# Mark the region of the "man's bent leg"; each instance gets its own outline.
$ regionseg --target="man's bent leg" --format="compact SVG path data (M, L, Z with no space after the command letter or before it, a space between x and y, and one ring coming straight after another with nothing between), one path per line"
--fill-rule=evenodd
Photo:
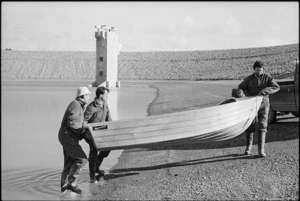
M77 185L77 180L81 171L83 166L86 164L87 160L88 159L81 158L80 159L76 159L71 168L68 178L68 184L66 188L78 194L82 194L84 193Z
M95 174L96 172L96 167L97 155L98 151L97 150L91 141L89 144L90 148L89 157L89 169L90 181L91 183L95 183L97 181L96 178Z
M265 149L265 141L267 132L268 120L269 106L267 103L266 106L262 108L258 111L258 153L260 157L264 157L266 156Z
M249 155L251 152L253 145L253 139L255 130L255 126L257 121L256 118L255 118L249 127L245 132L246 132L246 146L245 155Z
M253 146L253 142L254 134L253 132L246 132L246 138L247 136L246 142L246 146L245 155L249 155L251 152Z
M96 165L96 172L100 175L98 176L103 176L104 174L105 173L101 172L100 167L105 157L107 157L109 155L110 151L101 151L98 156L97 158Z
M69 138L64 147L65 150L68 155L72 158L73 162L71 168L69 172L68 179L68 184L66 188L78 194L82 194L83 192L76 184L77 180L82 168L87 162L87 157L85 153L80 145L78 140L71 138Z
M83 158L79 158L75 160L71 167L68 177L68 183L72 185L72 186L76 186L77 180L77 179L79 176L83 166L87 163L87 159Z
M103 157L99 158L98 156L96 163L95 169L96 171L99 175L103 175L100 170L100 167L104 159Z
M259 131L258 134L258 153L260 157L264 157L266 156L264 148L265 144L265 142L266 132Z
M61 191L62 193L65 189L66 191L66 187L68 183L68 175L72 165L74 161L73 160L73 159L66 154L65 150L63 151L64 157L64 166L63 170L61 174Z

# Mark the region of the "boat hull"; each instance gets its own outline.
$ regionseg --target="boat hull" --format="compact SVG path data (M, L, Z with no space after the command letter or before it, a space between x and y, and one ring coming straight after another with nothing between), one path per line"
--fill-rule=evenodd
M255 97L251 97L236 99L231 98L215 106L193 110L160 115L148 116L144 118L132 120L120 120L108 122L94 123L88 124L89 129L95 145L99 151L108 150L155 147L161 146L205 142L211 142L227 140L236 137L245 131L254 119L262 101L262 97L259 96Z

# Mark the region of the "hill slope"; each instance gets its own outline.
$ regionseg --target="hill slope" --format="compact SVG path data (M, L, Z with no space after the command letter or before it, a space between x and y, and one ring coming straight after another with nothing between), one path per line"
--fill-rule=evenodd
M299 44L292 44L290 45L256 48L235 49L223 50L196 51L160 52L121 52L118 57L119 79L124 80L195 80L218 79L241 79L252 72L252 66L255 60L262 60L265 64L265 71L278 79L292 76L294 68L293 61L299 56ZM95 52L67 52L45 51L11 51L1 50L1 79L87 79L91 80L95 79L95 68L96 64L95 57Z

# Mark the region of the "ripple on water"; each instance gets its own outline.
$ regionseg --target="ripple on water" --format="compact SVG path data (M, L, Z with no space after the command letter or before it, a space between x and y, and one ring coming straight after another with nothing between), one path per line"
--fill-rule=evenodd
M99 191L100 184L89 184L89 178L87 169L83 169L78 181L78 185L82 188L85 194L80 196L69 192L67 196L61 196L60 189L60 184L61 170L45 169L36 169L34 170L29 170L25 171L19 170L2 172L2 199L19 200L40 200L44 199L51 200L63 200L67 199L78 200L84 200L92 198L92 196L96 195Z

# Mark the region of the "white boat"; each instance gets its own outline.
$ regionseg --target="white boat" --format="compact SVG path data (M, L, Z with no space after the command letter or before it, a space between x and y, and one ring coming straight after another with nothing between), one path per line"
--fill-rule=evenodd
M88 124L95 145L99 151L108 150L124 149L157 147L161 145L170 145L206 142L211 142L227 140L235 137L243 133L249 126L256 116L262 100L260 95L255 97L239 98L231 98L226 100L215 106L198 109L152 116L148 116L144 118L131 120L118 120L114 121Z

